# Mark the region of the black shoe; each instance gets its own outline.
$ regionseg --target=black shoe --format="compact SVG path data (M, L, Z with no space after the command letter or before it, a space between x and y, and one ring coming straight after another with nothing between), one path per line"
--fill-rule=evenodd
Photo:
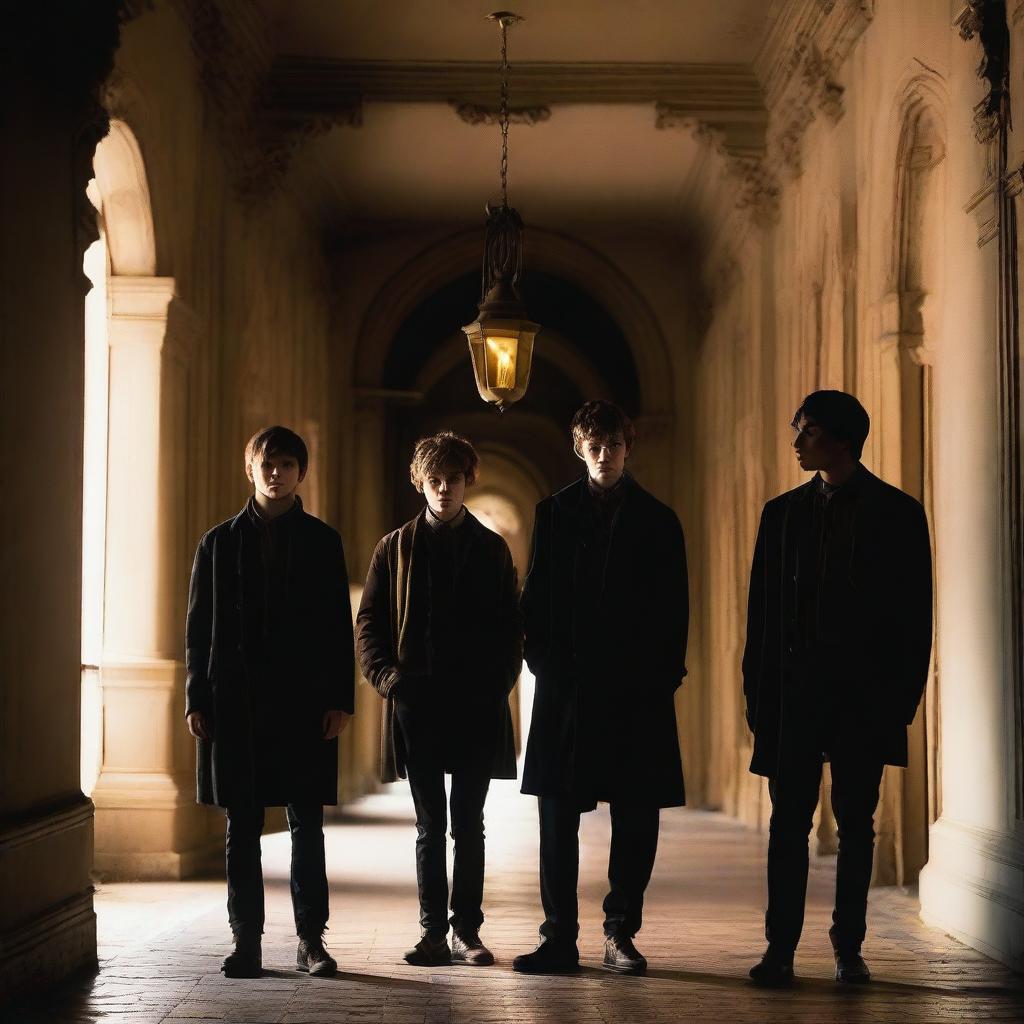
M451 954L446 937L443 935L435 937L424 935L414 948L406 952L403 957L408 964L415 966L446 966L451 964Z
M792 955L776 951L770 945L759 963L750 969L749 975L756 985L767 988L781 988L791 986L794 980L794 974L792 962Z
M234 940L235 946L234 951L226 957L222 964L221 970L227 978L256 978L262 975L261 939L259 935L252 936L246 935L236 935Z
M316 935L304 938L300 937L296 955L297 969L302 972L306 972L313 976L333 976L337 970L337 962L327 951L324 946L322 936Z
M859 949L850 951L834 950L836 966L835 977L836 981L855 984L865 984L871 979L870 971L866 963L861 956Z
M474 966L489 966L494 964L494 957L490 950L481 942L478 932L461 932L453 929L451 948L451 961Z
M630 974L634 975L643 974L647 968L647 960L637 951L630 936L611 935L606 937L602 967L607 970L622 974Z
M558 943L551 940L544 940L533 952L515 957L512 966L513 971L531 974L549 974L572 973L579 971L579 953L575 943Z

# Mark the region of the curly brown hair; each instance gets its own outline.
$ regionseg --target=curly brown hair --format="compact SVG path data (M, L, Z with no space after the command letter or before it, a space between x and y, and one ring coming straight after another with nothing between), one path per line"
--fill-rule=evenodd
M473 444L465 437L450 431L442 431L436 434L420 439L416 444L410 466L410 479L416 490L422 493L424 480L431 474L447 470L458 470L464 474L468 486L476 480L479 463L479 458Z
M612 402L604 400L592 400L583 405L575 414L572 420L571 427L574 448L579 455L584 443L591 440L605 440L617 434L621 434L627 452L632 448L636 435L635 428L631 420L621 408Z

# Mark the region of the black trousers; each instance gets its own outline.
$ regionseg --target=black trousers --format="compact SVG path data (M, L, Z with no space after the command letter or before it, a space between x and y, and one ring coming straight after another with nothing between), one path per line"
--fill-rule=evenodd
M470 756L453 761L447 751L445 723L442 716L423 708L412 708L400 699L395 707L406 748L406 768L416 815L416 866L421 928L424 933L436 937L446 935L449 925L459 933L478 931L484 919L482 908L485 860L484 806L490 782L489 762L483 756ZM451 915L448 919L449 894L446 855L446 833L448 825L448 801L445 788L445 773L451 767L451 834L454 845L454 861L451 894Z
M610 808L612 829L608 873L610 889L603 903L605 935L634 936L641 928L644 893L651 877L657 849L660 814L659 807L627 804L612 801ZM545 919L539 933L547 940L575 944L579 932L578 917L579 829L581 811L577 802L566 798L539 797L540 834L540 886Z
M808 839L820 789L822 753L806 749L784 751L777 776L768 781L772 804L767 864L768 898L765 933L769 943L783 951L794 951L799 941L803 925L808 869ZM858 951L866 934L867 900L872 868L874 836L873 817L878 801L883 764L877 756L845 746L830 753L832 806L838 826L839 845L836 876L836 896L830 938L835 950Z
M230 925L234 934L261 934L266 920L260 842L266 812L262 806L226 809L226 867L228 894L227 905ZM321 935L328 921L329 903L325 861L322 806L290 804L285 808L291 839L291 860L290 885L296 931L302 937Z

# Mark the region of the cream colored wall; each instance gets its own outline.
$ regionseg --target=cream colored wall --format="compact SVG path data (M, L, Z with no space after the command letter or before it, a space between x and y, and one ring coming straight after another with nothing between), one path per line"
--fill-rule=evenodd
M864 460L868 468L897 485L910 486L905 438L922 429L932 446L925 474L936 556L938 682L933 681L911 733L912 764L906 772L887 768L877 819L876 882L912 882L925 858L931 856L921 880L923 915L1001 958L1019 963L1022 917L1008 886L1021 873L1021 825L1011 812L1015 754L1004 727L1013 700L1004 678L1002 637L991 626L1002 618L997 474L998 399L995 363L995 244L980 248L978 222L964 210L986 179L986 150L972 139L972 108L983 96L977 43L961 42L945 4L879 2L844 63L831 68L826 81L841 87L842 114L837 120L821 105L802 130L788 99L770 111L768 161L779 181L777 218L767 230L737 230L733 220L714 240L706 273L715 308L700 353L698 434L704 643L701 669L710 680L711 799L729 813L764 826L771 809L762 782L747 774L751 741L743 721L740 674L747 576L762 501L802 482L789 445L788 420L804 395L820 387L856 392L873 418ZM921 109L929 111L933 149L923 205L918 264L924 295L921 327L900 316L900 167L907 126ZM930 380L931 418L909 408L900 381ZM818 830L820 852L834 851L834 833L827 809ZM792 59L790 74L800 73L800 58Z

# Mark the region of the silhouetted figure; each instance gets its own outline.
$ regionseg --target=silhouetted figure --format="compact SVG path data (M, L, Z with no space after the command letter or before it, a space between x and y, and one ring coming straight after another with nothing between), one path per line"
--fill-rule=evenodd
M256 491L239 514L209 531L199 543L191 578L186 630L186 714L190 731L198 739L198 802L226 808L226 864L229 920L236 946L221 968L228 977L255 977L261 973L261 938L265 917L260 842L266 806L285 806L292 844L291 891L298 943L297 969L314 974L333 974L337 966L322 944L329 911L323 835L323 804L337 804L337 737L354 711L354 660L348 580L341 539L337 532L305 511L295 490L307 471L308 451L300 436L277 425L260 431L246 444L245 470Z
M766 503L762 514L751 573L743 672L747 723L755 735L751 772L768 777L772 804L768 858L767 952L750 973L758 984L778 986L793 981L792 958L802 930L808 866L808 837L819 792L823 760L831 761L832 802L839 833L835 907L830 937L835 952L837 981L866 982L871 975L861 955L873 854L873 818L884 764L907 765L906 727L912 722L926 683L932 634L931 552L926 516L918 501L874 476L859 462L870 418L855 397L836 390L809 394L793 418L795 454L802 469L816 472L811 481Z
M532 560L523 595L526 660L537 678L522 790L539 797L541 895L545 916L538 950L515 959L513 969L534 974L578 969L578 834L581 812L594 809L599 800L610 803L612 833L609 865L610 890L604 902L605 968L624 973L642 973L647 964L631 941L641 926L643 897L652 872L658 840L660 807L684 805L685 797L673 695L684 677L688 624L688 580L683 532L676 514L641 488L623 469L636 432L620 408L600 400L581 407L571 424L575 452L588 466L581 480L539 503L535 518Z
M521 669L522 647L515 569L505 540L481 524L463 505L466 488L475 481L479 457L467 439L444 431L417 443L410 469L413 485L426 497L425 507L416 518L383 538L374 552L357 617L357 644L363 674L386 701L381 738L381 777L386 783L408 776L416 813L416 863L422 938L403 958L412 965L431 966L455 961L483 967L494 960L480 938L485 857L483 809L491 778L516 778L515 751L508 697ZM449 923L445 833L447 825L446 773L451 775L451 831L454 842L454 869ZM450 922L453 935L450 949L446 938Z

